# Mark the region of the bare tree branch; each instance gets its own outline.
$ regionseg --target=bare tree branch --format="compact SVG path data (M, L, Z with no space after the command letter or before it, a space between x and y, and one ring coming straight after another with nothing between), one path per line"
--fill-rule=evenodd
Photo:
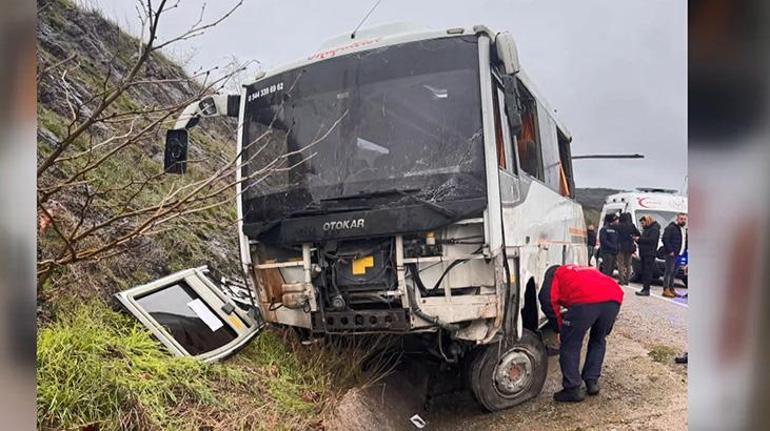
M198 71L190 76L170 76L166 68L158 72L156 52L174 43L196 37L224 21L242 5L242 0L213 21L204 22L205 8L187 31L159 43L158 36L163 14L179 7L181 0L141 0L137 5L142 34L128 60L116 51L98 68L102 74L93 76L93 65L83 64L73 55L39 70L39 79L55 88L61 103L54 113L66 116L66 132L59 134L51 152L46 152L38 165L38 200L41 234L51 227L57 237L41 236L42 253L38 260L39 283L44 284L55 274L76 273L73 264L103 261L131 250L132 245L143 244L142 239L161 234L181 226L233 226L237 218L233 213L219 218L211 217L217 209L233 203L236 186L248 180L259 183L272 174L292 169L313 156L308 154L312 145L271 160L262 160L261 150L242 163L241 154L213 148L188 160L188 164L201 167L195 175L171 179L160 169L146 169L148 159L158 154L154 141L161 130L174 121L174 117L189 103L225 88L246 66L235 64L223 72L217 67ZM185 96L159 97L157 102L136 102L138 95L154 94L169 88ZM136 170L116 176L110 172L117 164L137 162ZM236 181L237 170L258 163L250 175ZM50 204L65 201L66 211L50 211ZM266 148L270 143L257 141L243 149ZM233 136L240 131L238 127L222 128ZM87 66L90 79L83 78ZM263 135L267 140L272 132L266 131ZM318 135L323 139L330 130Z

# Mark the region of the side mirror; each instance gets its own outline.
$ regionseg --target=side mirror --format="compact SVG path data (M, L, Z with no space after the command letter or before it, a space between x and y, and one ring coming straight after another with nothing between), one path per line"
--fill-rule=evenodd
M508 32L501 32L496 35L495 40L495 46L498 58L503 66L505 74L514 75L520 71L520 67L517 49L513 36Z
M503 89L505 96L505 107L509 125L512 137L518 135L521 131L523 122L522 118L520 102L516 78L510 75L502 75Z
M164 172L171 174L184 174L186 171L186 167L188 143L188 132L184 129L172 129L167 131L166 137L164 157Z

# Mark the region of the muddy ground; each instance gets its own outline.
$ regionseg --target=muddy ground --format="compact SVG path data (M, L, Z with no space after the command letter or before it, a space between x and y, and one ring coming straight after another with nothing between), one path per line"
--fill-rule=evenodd
M455 391L435 397L426 410L424 382L414 383L415 379L403 372L395 373L384 381L363 390L354 390L347 394L340 404L336 417L327 424L328 429L384 430L418 429L408 421L416 413L428 423L424 429L435 430L656 430L687 430L687 366L673 364L673 357L687 349L687 299L672 301L657 296L641 298L632 294L639 286L626 287L624 303L612 334L608 338L608 345L601 382L602 392L596 397L589 397L580 404L559 404L552 400L552 394L560 389L561 376L557 357L550 357L548 378L541 394L535 399L503 412L487 413L480 409L468 392ZM654 295L660 293L660 287L652 289Z

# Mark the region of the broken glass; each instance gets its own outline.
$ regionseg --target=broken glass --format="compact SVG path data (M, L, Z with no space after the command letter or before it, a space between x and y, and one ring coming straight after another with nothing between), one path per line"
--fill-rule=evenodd
M382 206L400 202L428 201L434 204L485 197L485 183L477 40L472 35L406 43L342 56L304 66L263 79L248 87L243 140L244 203L246 222L256 221L269 224L323 200L329 201L343 196L375 194L382 191L420 189L410 200L396 193L388 199L378 199L377 204Z

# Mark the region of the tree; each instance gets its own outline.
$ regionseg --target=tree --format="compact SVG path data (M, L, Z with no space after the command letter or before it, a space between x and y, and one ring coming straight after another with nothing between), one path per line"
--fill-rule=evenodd
M314 156L313 147L326 138L347 116L347 111L329 125L319 124L313 140L302 148L286 151L291 129L278 131L273 127L283 108L277 109L273 117L250 142L243 142L243 157L236 153L233 143L239 130L232 122L218 121L207 124L206 129L217 131L216 136L196 129L191 138L192 157L187 163L196 167L183 176L165 176L162 166L161 136L185 107L207 95L227 89L249 64L235 62L224 67L198 71L189 77L158 52L177 42L200 36L232 15L242 5L242 0L212 22L204 22L203 7L199 19L186 31L165 41L158 40L158 30L164 16L179 6L181 0L171 4L164 0L153 6L152 0L144 0L138 9L144 37L139 40L128 38L117 30L115 38L110 40L111 50L100 50L104 40L83 36L68 48L92 50L81 57L46 36L47 26L38 29L40 65L38 76L40 124L57 130L52 138L39 130L38 181L37 202L39 218L38 292L55 273L87 264L99 263L136 250L161 234L188 231L194 226L233 226L237 221L234 211L237 187L244 182L244 190L261 184L270 176L287 173ZM49 17L48 21L72 31L59 17ZM295 88L297 80L287 85L285 101ZM249 174L238 179L236 172L247 166ZM40 16L54 12L41 6ZM73 273L69 280L77 279L79 274ZM91 59L101 57L96 65Z
M223 221L220 213L214 218L212 211L228 203L232 204L237 157L234 150L203 154L201 159L189 161L202 167L193 175L174 177L164 175L157 158L160 136L186 105L206 95L220 91L243 68L235 67L223 72L217 68L199 71L189 77L164 57L161 51L179 42L200 36L232 15L243 3L239 0L224 14L211 21L204 20L205 4L199 18L185 32L164 40L159 39L159 29L169 12L179 7L181 2L143 0L137 3L143 36L135 40L115 30L102 29L111 43L104 49L105 41L92 35L76 42L87 52L69 52L65 49L53 49L58 42L46 39L43 28L38 30L39 50L38 86L41 99L39 110L41 125L48 119L55 136L44 136L46 144L39 144L37 201L39 224L38 287L42 286L54 272L85 262L96 262L124 253L143 239L180 226L173 223L183 218L186 226L198 223L234 223L234 215ZM52 25L68 25L66 13L53 1L40 4L41 20L46 20ZM221 122L218 126L223 135L234 135L233 124ZM203 140L212 138L200 135Z

